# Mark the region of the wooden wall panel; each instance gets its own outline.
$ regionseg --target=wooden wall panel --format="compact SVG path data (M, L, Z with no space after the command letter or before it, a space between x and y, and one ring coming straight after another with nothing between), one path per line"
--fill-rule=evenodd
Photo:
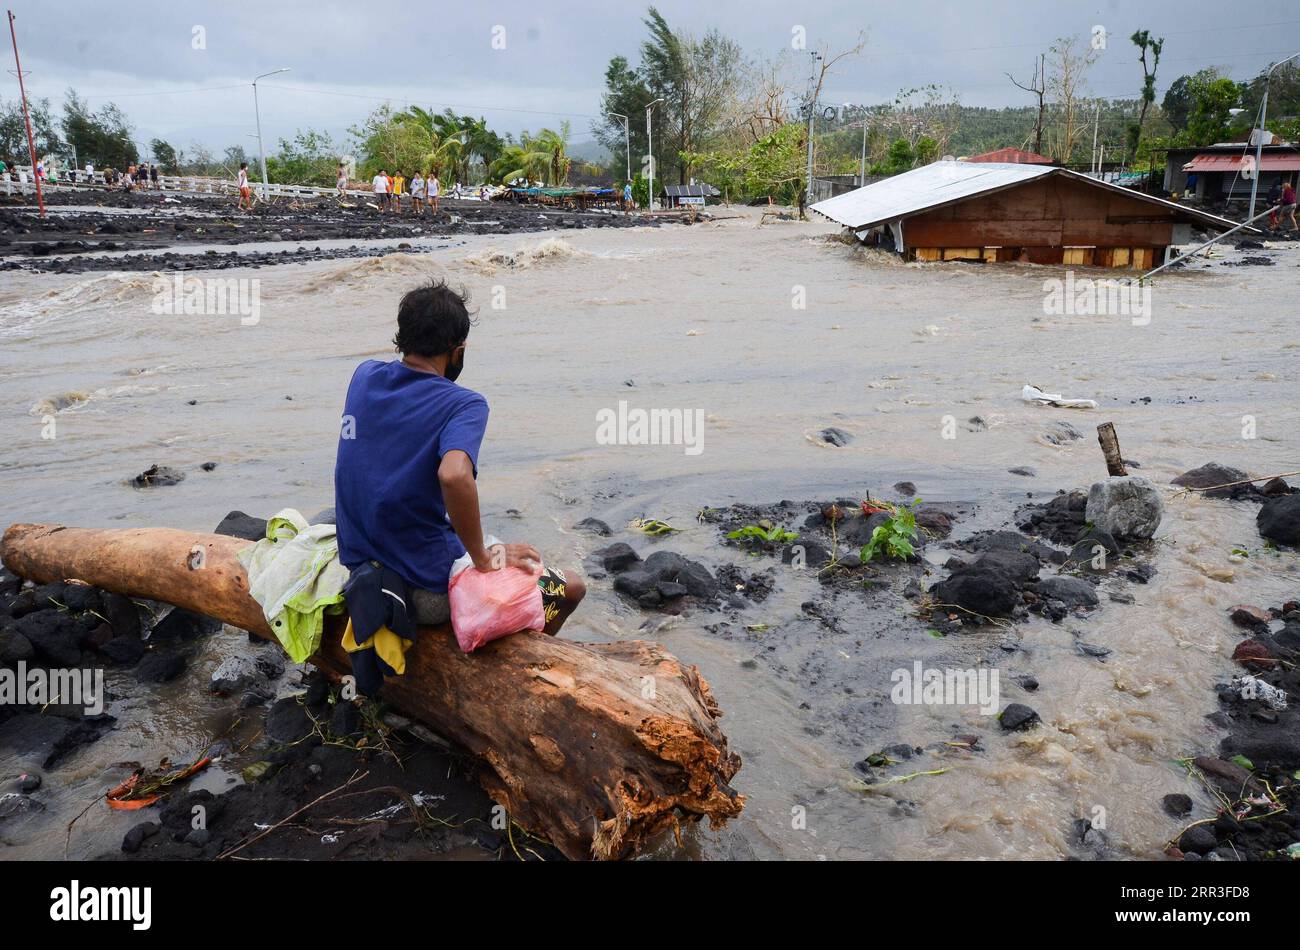
M980 196L906 220L904 236L911 247L1060 246L1161 247L1171 244L1176 212L1127 195L1054 175L989 195Z

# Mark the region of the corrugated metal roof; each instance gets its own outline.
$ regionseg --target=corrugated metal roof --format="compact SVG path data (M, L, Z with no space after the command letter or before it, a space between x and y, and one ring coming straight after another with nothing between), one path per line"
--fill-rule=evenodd
M1223 229L1235 228L1238 223L1193 208L1116 185L1065 168L1037 165L938 161L812 205L811 210L855 231L907 218L973 197L1013 187L1038 178L1054 175L1065 175L1098 187L1110 189L1137 199L1168 207L1189 218Z
M856 231L910 216L967 198L1013 186L1055 172L1054 167L1009 163L971 163L951 161L938 161L812 205L812 210Z
M1183 166L1183 171L1194 172L1222 172L1239 173L1242 169L1244 155L1238 154L1198 154L1194 159ZM1262 171L1300 171L1300 154L1290 154L1264 153L1261 157L1260 165ZM1254 154L1251 150L1249 157L1253 164Z

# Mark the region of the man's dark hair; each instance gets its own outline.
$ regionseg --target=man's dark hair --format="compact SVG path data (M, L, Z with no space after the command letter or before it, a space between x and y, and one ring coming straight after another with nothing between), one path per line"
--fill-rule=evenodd
M431 358L449 352L466 340L472 323L467 306L468 295L463 291L457 292L440 279L405 293L399 305L397 334L392 342L402 354Z

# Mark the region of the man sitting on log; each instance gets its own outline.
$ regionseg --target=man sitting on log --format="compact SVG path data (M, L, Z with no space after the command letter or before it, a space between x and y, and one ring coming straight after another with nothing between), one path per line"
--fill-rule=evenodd
M485 546L476 484L477 460L489 413L484 396L456 384L464 365L471 319L463 296L439 281L408 291L399 304L395 345L402 358L390 361L366 360L355 371L347 393L335 470L336 514L339 557L349 571L371 562L395 572L409 587L408 615L416 624L435 625L448 622L447 588L453 562L468 552L476 569L489 572L510 566L537 572L542 560L537 550L526 543ZM556 634L586 593L577 571L548 568L538 574L547 634Z

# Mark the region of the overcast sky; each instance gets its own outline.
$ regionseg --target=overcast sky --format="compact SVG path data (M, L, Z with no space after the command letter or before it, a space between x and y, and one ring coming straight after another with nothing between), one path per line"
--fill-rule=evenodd
M262 126L268 145L302 127L325 129L337 138L385 99L484 115L497 130L515 132L570 119L575 143L585 139L599 104L605 66L614 54L636 61L645 5L614 0L479 0L465 4L383 3L281 0L215 2L111 3L64 0L14 7L29 95L59 102L70 85L97 107L112 100L127 112L140 144L158 136L181 148L198 141L217 151L239 141L255 153L252 77L283 66L292 70L259 83ZM1005 71L1027 80L1036 55L1062 34L1089 35L1097 24L1109 31L1108 46L1088 75L1088 95L1135 97L1142 76L1128 35L1142 27L1167 38L1159 75L1159 96L1178 75L1215 64L1239 80L1300 49L1300 6L1292 0L1224 4L1221 0L1098 0L1076 3L992 0L958 3L730 0L661 0L659 8L673 27L697 34L717 26L754 55L774 55L790 47L794 27L805 29L809 48L848 46L859 30L869 38L864 55L841 62L828 82L824 102L889 102L900 89L932 83L949 84L966 105L1027 104L1031 97L1009 85ZM10 72L0 95L16 98L17 82ZM492 48L495 27L504 27L505 49ZM202 27L206 48L194 49L195 28Z

